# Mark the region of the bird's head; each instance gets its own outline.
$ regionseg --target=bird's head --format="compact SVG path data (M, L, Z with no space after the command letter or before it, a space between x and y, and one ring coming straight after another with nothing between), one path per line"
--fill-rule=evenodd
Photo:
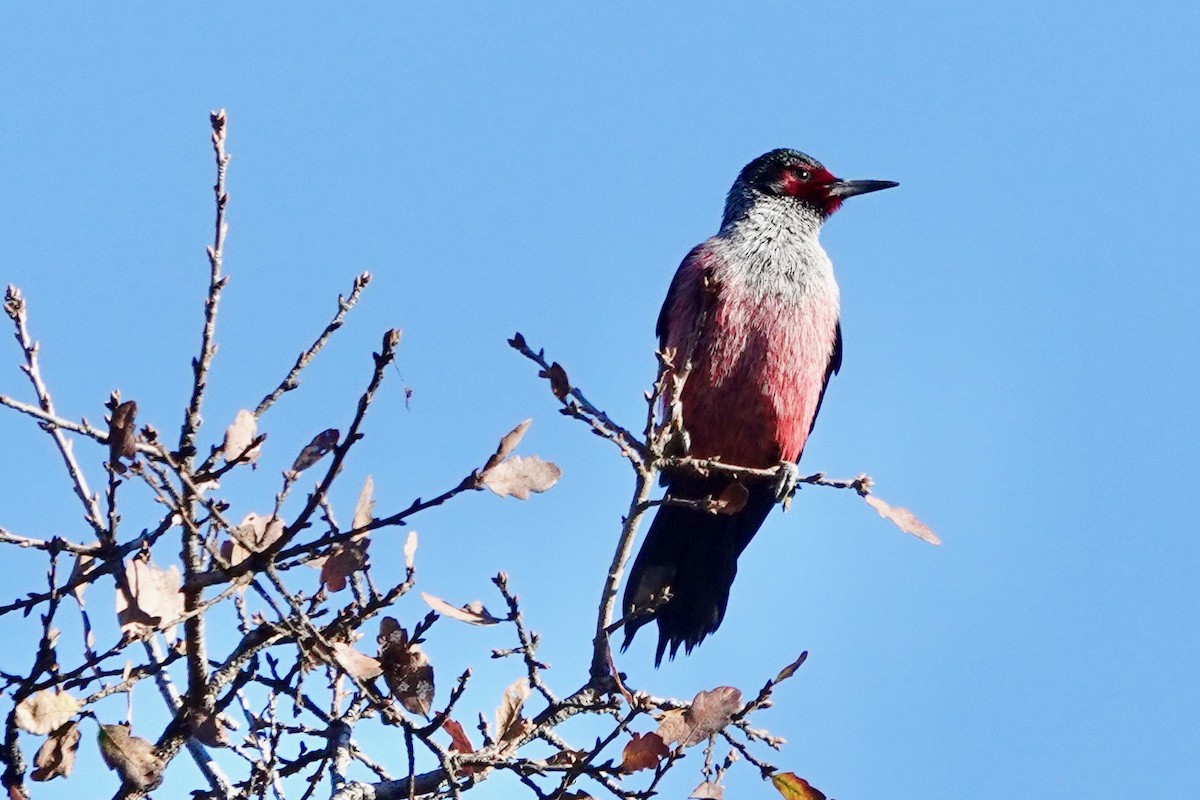
M897 186L896 182L876 180L843 180L836 177L820 163L806 154L790 149L775 149L757 158L744 167L731 189L726 213L750 206L763 198L781 198L795 203L824 219L838 209L846 198Z

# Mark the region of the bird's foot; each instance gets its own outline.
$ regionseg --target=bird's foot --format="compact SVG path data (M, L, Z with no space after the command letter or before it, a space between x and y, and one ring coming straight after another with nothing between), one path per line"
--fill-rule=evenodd
M783 504L785 511L789 508L798 486L798 468L796 464L789 461L783 461L778 464L774 487L776 501Z

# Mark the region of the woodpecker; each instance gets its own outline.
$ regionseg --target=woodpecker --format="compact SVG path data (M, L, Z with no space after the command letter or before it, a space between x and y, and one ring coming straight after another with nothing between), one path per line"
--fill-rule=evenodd
M624 594L625 650L640 626L655 618L659 633L655 661L657 667L668 650L673 660L681 644L687 653L718 628L724 616L739 557L774 505L794 489L797 464L814 424L829 378L843 363L838 290L831 261L819 243L820 228L846 198L897 186L894 181L838 179L816 160L793 149L776 149L757 158L742 169L728 194L719 232L690 251L675 273L656 325L660 346L683 354L696 334L691 368L681 393L682 421L691 457L751 468L775 468L791 481L741 481L749 493L744 508L730 515L712 514L694 507L661 504L633 565ZM705 478L678 473L665 475L666 497L688 500L719 496L737 478L715 474Z

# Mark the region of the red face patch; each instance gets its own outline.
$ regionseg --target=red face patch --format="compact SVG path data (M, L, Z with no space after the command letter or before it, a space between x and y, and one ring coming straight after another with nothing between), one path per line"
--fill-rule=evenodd
M838 180L825 167L810 167L802 165L793 165L782 168L776 184L781 194L809 202L821 209L825 215L831 215L841 204L841 199L829 196L829 187Z

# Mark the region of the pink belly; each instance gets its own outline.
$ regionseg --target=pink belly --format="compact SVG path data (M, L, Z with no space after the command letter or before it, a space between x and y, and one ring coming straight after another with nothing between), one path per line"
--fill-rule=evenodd
M683 393L684 425L690 435L693 455L751 467L771 467L783 460L796 461L800 457L813 421L831 355L837 319L836 306L805 299L797 303L717 302L707 334L700 341L694 366Z

